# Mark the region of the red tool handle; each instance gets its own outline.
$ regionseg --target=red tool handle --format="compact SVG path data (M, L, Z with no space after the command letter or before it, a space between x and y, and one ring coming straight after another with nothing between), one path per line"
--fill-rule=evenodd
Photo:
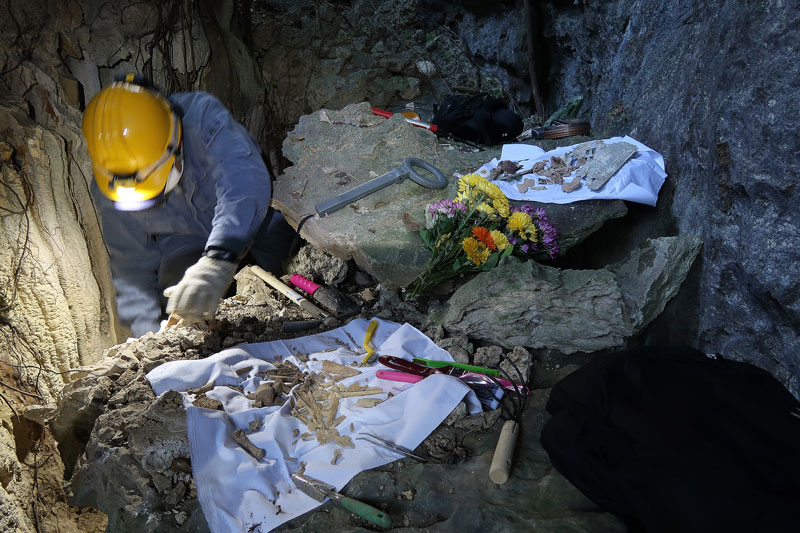
M423 122L417 119L405 117L406 122L415 126L427 129L434 133L437 133L438 129L437 125ZM378 108L372 107L373 113L378 116L389 118L393 116L393 113L383 110Z
M425 377L437 373L445 373L436 368L431 368L421 365L412 362L395 356L378 356L378 362L383 365L393 369Z
M294 285L313 295L316 290L320 288L320 286L312 281L298 274L293 274L290 278L290 282Z
M394 114L392 113L378 108L372 107L373 113L378 116L381 116L386 118L390 118Z

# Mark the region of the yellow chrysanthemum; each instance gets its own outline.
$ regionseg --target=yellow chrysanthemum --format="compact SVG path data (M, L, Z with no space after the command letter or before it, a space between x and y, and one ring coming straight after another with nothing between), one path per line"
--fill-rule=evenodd
M457 195L456 200L468 206L472 205L477 199L480 193L476 189L468 188L461 192Z
M459 180L459 185L458 187L459 193L463 193L469 188L474 188L479 180L484 180L478 175L473 173L462 176Z
M468 260L478 266L482 264L487 260L491 253L491 251L487 248L485 244L472 237L467 237L462 242L462 247L466 253Z
M501 189L497 185L490 182L486 181L486 187L484 191L495 201L506 198Z
M508 219L508 228L512 231L516 231L523 232L527 231L530 227L532 223L531 217L527 214L521 211L515 211Z
M488 204L484 202L481 202L476 208L476 210L487 215L491 217L493 217L497 212L493 207Z
M502 251L507 249L510 245L510 243L505 235L501 232L497 230L491 230L490 233L495 244L498 250Z
M532 242L538 242L538 235L537 230L534 224L531 224L531 225L527 231L525 231L525 235L527 239L528 240Z
M491 250L488 250L490 249L483 247L485 248L481 248L480 253L479 261L474 264L478 265L482 264L488 260L491 254Z
M472 237L466 237L462 242L462 246L469 260L475 262L474 259L478 254L478 247L479 241Z
M497 211L503 218L507 218L509 215L509 211L510 211L508 199L503 195L501 199L500 198L493 200L493 206Z

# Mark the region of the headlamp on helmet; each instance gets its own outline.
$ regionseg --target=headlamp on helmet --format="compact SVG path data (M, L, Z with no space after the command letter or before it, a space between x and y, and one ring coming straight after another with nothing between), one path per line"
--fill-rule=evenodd
M99 190L112 201L118 210L138 210L148 208L160 202L164 195L176 185L182 173L181 154L181 125L179 117L166 98L155 90L132 82L132 78L114 83L101 91L91 100L83 116L82 128L92 162L94 174Z

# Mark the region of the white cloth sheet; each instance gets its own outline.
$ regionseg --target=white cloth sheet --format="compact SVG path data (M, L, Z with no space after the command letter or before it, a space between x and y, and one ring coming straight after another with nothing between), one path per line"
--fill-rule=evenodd
M602 140L607 144L626 142L635 145L639 150L599 191L593 191L585 185L571 193L564 193L560 185L550 185L544 190L529 189L524 193L520 193L516 185L532 176L526 175L515 181L493 181L509 199L561 204L594 199L620 199L655 206L657 201L659 191L667 176L663 157L657 152L628 136L611 138ZM536 146L524 144L508 144L503 146L500 160L516 161L523 165L520 171L530 169L537 161L549 161L551 156L560 156L573 149L575 145L561 147L547 152ZM490 172L500 163L496 158L481 167L478 172L482 176L488 178Z
M475 393L454 376L433 375L413 385L380 379L374 373L387 367L377 364L361 368L361 374L338 382L344 386L355 382L384 389L384 394L369 397L387 398L387 391L396 395L373 408L357 408L358 397L342 398L338 413L347 417L337 428L340 434L352 437L355 448L341 448L343 454L335 466L330 464L337 444L320 445L315 439L304 441L293 436L295 428L301 434L308 431L305 424L291 415L289 405L253 409L244 395L223 385L238 385L253 393L261 382L258 372L271 367L277 355L305 370L320 371L324 359L346 364L361 360L365 354L362 346L369 320L357 319L338 329L298 339L239 345L202 360L168 362L152 370L147 376L157 396L169 390L182 391L187 414L192 467L200 503L212 532L267 531L322 504L294 488L289 476L307 462L305 473L340 489L359 472L386 464L402 457L366 441L355 439L360 432L369 432L411 449L419 445L466 396L470 412L479 412L481 408ZM392 355L410 359L415 356L436 360L452 361L452 357L411 325L380 320L371 343L378 355ZM264 421L262 429L248 436L253 443L267 452L263 459L255 460L233 441L232 432L245 428L257 417ZM213 379L216 387L205 395L223 402L224 412L191 406L194 396L183 391L202 386ZM297 354L307 354L310 360L305 364L297 358ZM235 371L253 366L249 373L239 376Z

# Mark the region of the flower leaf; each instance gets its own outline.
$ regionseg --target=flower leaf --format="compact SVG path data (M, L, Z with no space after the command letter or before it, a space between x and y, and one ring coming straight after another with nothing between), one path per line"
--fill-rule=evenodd
M432 232L429 230L423 228L418 231L418 233L422 239L423 243L426 248L430 249L434 246Z
M486 262L481 265L481 270L486 271L493 269L497 264L499 260L499 254L493 253Z

